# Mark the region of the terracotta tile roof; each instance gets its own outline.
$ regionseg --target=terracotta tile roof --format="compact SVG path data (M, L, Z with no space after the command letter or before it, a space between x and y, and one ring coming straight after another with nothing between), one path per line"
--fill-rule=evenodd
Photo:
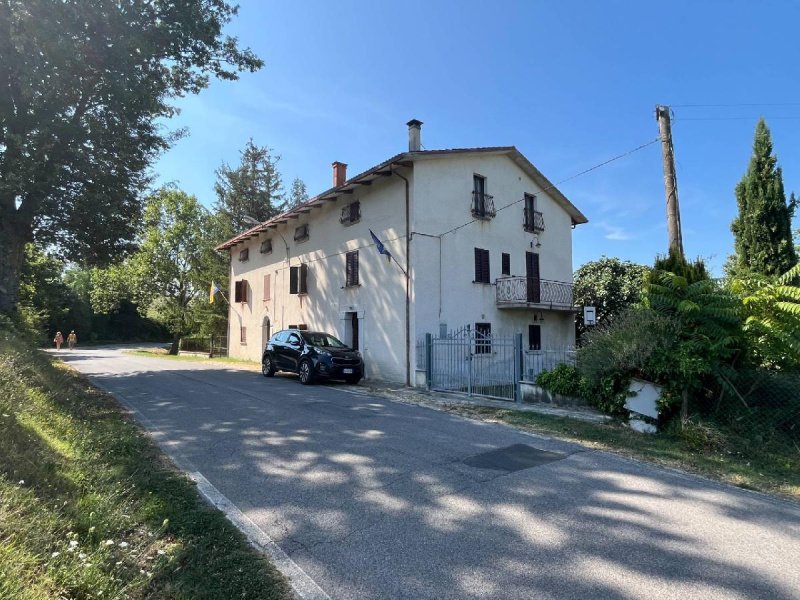
M553 196L572 217L575 223L587 223L587 219L538 169L513 146L462 148L417 151L400 153L345 181L342 185L328 189L305 202L241 233L217 246L216 251L226 250L253 237L273 226L283 223L300 214L308 213L312 209L319 206L324 202L344 194L365 181L369 181L384 174L390 174L392 167L397 164L413 162L414 160L454 154L477 153L493 153L510 155L520 167L531 175L543 189Z

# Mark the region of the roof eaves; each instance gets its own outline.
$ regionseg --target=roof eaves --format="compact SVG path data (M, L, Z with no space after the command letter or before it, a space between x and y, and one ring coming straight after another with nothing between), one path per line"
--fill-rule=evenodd
M271 225L281 222L285 222L290 218L296 218L302 213L310 212L310 209L322 204L323 201L350 191L351 187L358 185L360 181L408 157L411 153L405 152L396 155L347 180L340 186L333 187L301 204L270 219L216 246L215 250L220 251L229 249L233 246L255 236L264 231Z

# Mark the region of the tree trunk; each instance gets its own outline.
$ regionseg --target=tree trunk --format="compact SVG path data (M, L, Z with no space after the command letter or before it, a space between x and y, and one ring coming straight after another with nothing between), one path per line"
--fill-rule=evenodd
M20 275L24 259L24 250L27 237L11 223L4 219L0 219L0 313L13 314L17 309L20 281Z
M171 347L169 351L169 355L178 355L179 349L179 345L181 334L179 333L174 333L173 339Z
M689 398L688 389L684 388L682 392L682 400L680 412L681 427L684 429L688 422L688 404Z

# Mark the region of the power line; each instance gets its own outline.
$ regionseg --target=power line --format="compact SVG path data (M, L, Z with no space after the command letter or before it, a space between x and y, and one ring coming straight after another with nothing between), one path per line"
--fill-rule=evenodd
M571 176L561 180L541 190L541 193L546 192L557 187L557 186L577 178L630 155L660 141L660 136L652 140L606 160ZM441 237L453 233L477 221L479 219L473 219L438 235ZM496 213L524 201L524 197L497 209Z
M660 141L660 136L652 140L606 160L582 171L559 181L541 190L541 192L545 192L555 188L557 186L577 178L630 155ZM357 250L377 246L373 241L366 244L310 259L304 261L305 265L337 257ZM419 232L414 232L414 234L440 238L446 235L454 232L478 220L473 218L472 220L459 226L438 235L423 234ZM496 212L503 210L524 201L524 197L501 207ZM381 241L385 244L396 241L404 238L406 236L403 235ZM285 265L276 268L275 271L282 271L290 267Z
M741 120L751 121L756 120L764 115L758 115L760 116L738 117L676 117L675 121L743 121ZM772 121L777 120L800 120L800 116L778 116L776 117L762 117L766 120Z
M705 104L668 104L669 107L674 108L712 108L735 107L757 107L768 106L772 107L781 106L800 106L800 102L783 102L779 103L727 103Z
M377 246L373 241L359 246L350 248L337 252L321 256L311 259L306 260L301 264L308 264L317 262L344 255L348 253L362 249ZM385 244L405 238L405 235L401 235L393 238L382 240L382 243ZM281 266L274 269L277 271L285 270L291 267L291 265L286 266ZM291 261L290 257L288 261Z

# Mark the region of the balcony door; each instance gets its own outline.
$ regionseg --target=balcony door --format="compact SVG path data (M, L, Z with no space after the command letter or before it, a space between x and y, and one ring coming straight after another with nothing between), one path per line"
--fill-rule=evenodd
M541 290L540 271L539 254L532 252L526 252L527 303L540 303L541 299Z

